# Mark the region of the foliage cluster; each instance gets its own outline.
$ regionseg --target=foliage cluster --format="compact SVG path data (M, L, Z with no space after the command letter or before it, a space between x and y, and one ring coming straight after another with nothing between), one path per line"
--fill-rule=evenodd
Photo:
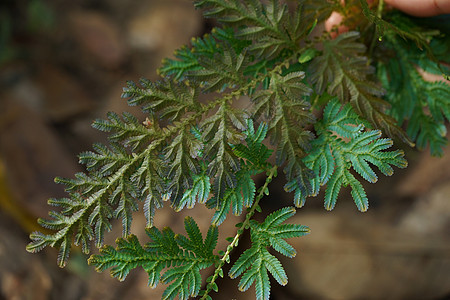
M373 183L377 181L374 165L387 177L393 174L393 166L404 168L407 164L402 150L389 151L394 139L423 148L429 145L433 154L439 155L446 143L445 124L450 118L450 86L444 83L423 81L416 66L435 73L449 72L439 61L449 62L450 39L445 33L420 25L413 18L383 9L382 0L370 7L363 1L348 1L342 7L340 1L302 0L288 5L278 1L199 0L194 2L207 18L215 18L220 26L203 37L193 39L191 46L177 50L174 59L165 59L160 69L161 79L155 82L143 79L138 83L128 82L122 95L131 106L139 106L149 117L143 122L130 114L109 113L106 120L95 120L93 127L111 134L109 145L96 144L93 151L81 153L78 160L86 166L86 172L77 174L74 179L56 178L57 182L65 185L69 197L48 201L60 210L50 212L50 220L39 220L41 225L52 230L53 234L33 233L27 249L34 253L48 246L59 248L58 264L66 265L72 243L80 245L85 253L89 253L92 239L101 250L88 261L100 271L110 268L113 276L123 281L131 269L141 267L149 274L149 285L153 287L162 282L168 284L163 299L198 297L209 299L212 290L218 291L217 282L245 230L250 230L251 244L232 264L228 275L232 278L241 277L238 288L244 291L255 284L257 299L269 299L270 290L269 273L281 285L287 284L287 275L272 250L288 257L295 257L296 251L285 239L309 234L309 227L283 223L295 214L295 207L283 208L269 214L261 224L252 218L260 208L259 203L269 192L268 186L280 168L285 176L285 190L293 193L293 206L302 207L308 197L316 197L324 185L324 206L328 211L334 208L342 188L348 185L358 210L367 211L369 203L360 179ZM204 240L196 222L189 216L185 221L187 236L176 234L169 228L159 230L153 226L154 215L166 202L177 211L202 203L215 212ZM332 39L328 32L317 33L317 29L334 10L340 11L354 30ZM226 249L217 251L218 228L230 212L244 217ZM139 209L142 201L150 241L143 246L130 231L133 213ZM103 244L104 232L112 230L112 219L122 220L123 236L117 240L117 249ZM214 267L213 274L203 283L199 270ZM254 177L266 173L265 183L258 188ZM251 99L244 110L233 104L244 101Z

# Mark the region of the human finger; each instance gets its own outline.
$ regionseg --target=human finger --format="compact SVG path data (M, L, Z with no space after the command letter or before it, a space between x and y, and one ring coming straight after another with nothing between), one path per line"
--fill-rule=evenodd
M325 30L329 32L334 39L338 34L348 31L348 28L345 26L339 24L341 24L343 20L343 16L337 12L332 12L332 13L325 23ZM332 30L337 26L337 32Z
M450 0L385 0L385 2L393 7L413 16L424 17L435 16L437 15L450 13Z

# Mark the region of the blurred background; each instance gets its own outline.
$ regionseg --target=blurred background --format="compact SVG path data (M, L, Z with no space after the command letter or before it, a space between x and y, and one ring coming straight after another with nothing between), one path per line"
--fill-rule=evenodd
M63 189L52 181L55 176L72 177L75 172L82 171L76 156L81 151L90 150L93 142L106 142L106 136L89 127L94 118L104 118L107 111L130 111L144 120L139 111L129 107L120 95L126 80L138 80L141 76L156 81L161 59L172 55L174 49L189 43L191 37L207 33L213 25L194 9L191 1L172 0L125 1L121 0L0 0L0 299L159 299L165 286L153 290L147 286L147 273L135 269L122 284L107 273L96 273L79 250L73 248L71 260L64 270L56 266L56 249L46 249L38 254L26 253L29 233L40 228L36 224L37 217L46 217L50 208L46 202L50 197L64 197ZM358 212L347 191L341 194L335 210L329 213L323 209L323 195L310 200L290 221L310 226L313 234L290 241L299 252L295 259L281 259L288 273L289 283L285 288L272 281L272 299L450 299L450 147L441 158L431 158L428 151L423 152L407 149L408 169L396 170L393 177L381 177L377 185L366 184L371 207L367 213ZM169 209L158 211L156 222L157 227L169 226L181 233L184 214L192 214L202 228L208 228L210 212L198 204L193 210L176 214ZM271 186L271 195L263 203L268 211L292 204L292 195L284 193L282 179L277 179ZM237 289L238 280L223 279L219 284L220 293L211 295L215 299L254 299L254 289L242 294ZM139 211L134 218L133 232L144 240L145 219ZM234 218L220 227L221 237L234 235ZM112 245L122 229L118 223L105 242ZM249 247L248 241L242 241L234 256Z

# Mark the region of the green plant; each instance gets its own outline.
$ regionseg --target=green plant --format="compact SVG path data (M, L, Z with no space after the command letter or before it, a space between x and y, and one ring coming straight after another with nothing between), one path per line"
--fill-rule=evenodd
M176 52L176 58L163 61L160 82L141 80L138 84L128 82L123 95L131 106L139 106L149 116L143 123L129 113L108 113L108 119L93 122L95 128L110 133L110 146L94 144L94 152L82 152L79 157L88 172L76 174L75 179L56 178L56 182L65 184L69 198L49 200L49 204L61 208L58 212L50 212L51 220L38 220L42 226L54 230L54 234L33 233L27 249L34 253L48 246L59 248L58 264L65 266L72 243L80 245L85 253L90 253L90 241L95 240L101 254L91 256L89 262L101 271L111 268L112 275L123 280L131 269L141 267L149 274L149 286L155 286L161 281L169 284L163 295L164 299L200 297L211 300L210 292L218 289L216 278L224 276L222 267L231 262L230 278L241 277L238 288L246 290L255 283L257 299L270 299L269 272L280 285L287 284L287 276L279 260L269 252L270 248L288 257L295 257L296 251L285 239L309 234L309 227L285 223L296 211L290 207L271 212L261 224L252 219L278 170L282 169L286 178L285 191L294 193L294 205L302 208L307 197L316 196L325 185L325 209L334 209L341 188L348 186L359 211L368 210L368 199L359 178L373 183L378 180L373 165L386 175L393 175L393 166L404 168L407 164L402 150L388 151L395 137L410 145L430 146L433 154L440 154L445 143L445 125L450 115L450 86L444 83L424 81L418 74L416 66L435 73L448 73L448 56L450 39L441 32L417 25L415 20L397 12L384 10L382 1L370 8L365 1L347 1L343 8L338 1L314 0L295 1L295 10L275 0L264 4L258 1L216 0L199 0L194 3L208 17L216 18L221 25L203 38L194 39L191 47L184 47ZM202 203L215 212L205 240L192 217L185 220L186 237L166 228L161 231L153 227L153 216L166 200L177 211ZM354 31L343 33L333 40L327 32L317 35L312 32L335 10L340 11ZM230 212L245 216L226 249L215 252L219 227ZM143 246L130 231L133 213L142 201L148 222L147 233L151 240ZM112 218L122 219L123 237L117 240L117 248L103 245L104 232L110 230ZM230 261L230 255L246 229L250 231L251 245L234 263ZM211 266L215 267L203 290L199 271ZM252 99L245 110L236 108L233 103L241 100L242 95ZM266 174L265 183L258 189L253 179L256 174ZM198 99L203 93L210 98L205 104ZM263 144L268 135L272 146ZM355 18L363 13L367 18ZM269 159L274 151L275 161ZM383 132L389 138L380 138Z
M42 35L49 31L54 24L54 12L48 5L40 0L31 0L24 3L18 4L13 1L3 1L0 5L0 66L1 66L23 55L28 50L29 46L25 46L15 41L14 36L17 35ZM15 16L15 12L16 8L20 11L19 7L27 9L21 17Z

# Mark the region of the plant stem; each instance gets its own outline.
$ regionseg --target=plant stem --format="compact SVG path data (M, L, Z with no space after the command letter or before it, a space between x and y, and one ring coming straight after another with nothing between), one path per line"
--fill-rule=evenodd
M379 0L377 11L377 17L381 19L382 15L382 11L384 6L384 0Z
M370 57L372 57L373 51L377 38L376 34L377 28L376 30L376 25L373 26L375 26L374 30L374 34L370 45L369 53ZM379 0L377 10L377 18L381 19L382 17L382 13L384 5L384 0Z
M268 189L268 186L274 177L276 177L277 171L278 166L275 165L267 171L267 177L264 185L259 189L259 193L256 197L254 202L247 214L245 220L239 228L233 240L227 247L226 251L220 260L216 268L211 280L207 285L205 292L200 300L206 300L209 293L213 288L222 268L225 263L229 263L229 258L231 253L237 245L240 237L244 231L249 225L250 220L253 216L256 210L259 205L259 201L261 200L265 193Z

